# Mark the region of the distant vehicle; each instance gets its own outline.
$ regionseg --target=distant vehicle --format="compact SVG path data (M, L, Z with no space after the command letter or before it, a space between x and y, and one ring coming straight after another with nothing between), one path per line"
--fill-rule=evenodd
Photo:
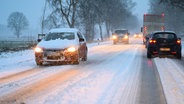
M41 65L45 62L65 62L75 64L79 64L80 60L85 61L87 60L87 51L88 51L85 38L84 37L79 31L79 30L72 28L57 28L59 29L54 29L50 30L50 32L39 42L34 50L35 52L35 60L37 65Z
M127 29L117 29L117 31L116 29L112 35L113 43L113 44L120 43L124 43L128 44L129 42L129 33Z
M164 14L144 14L143 19L143 28L141 30L143 34L143 44L147 45L146 44L149 38L149 34L150 34L155 31L163 31L165 30L164 21Z
M179 59L181 59L181 38L178 38L177 35L173 32L166 31L164 32L155 32L151 34L150 33L150 37L147 44L147 58L151 58L154 55L172 55L176 56Z
M140 33L136 33L132 36L135 38L142 38L142 34Z

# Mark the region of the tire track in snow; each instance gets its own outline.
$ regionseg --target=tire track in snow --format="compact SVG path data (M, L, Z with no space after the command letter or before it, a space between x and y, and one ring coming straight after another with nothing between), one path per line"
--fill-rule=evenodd
M81 103L86 104L86 103L90 104L94 104L97 98L95 98L92 96L86 96L89 95L97 94L101 93L95 90L90 90L92 89L96 86L105 86L107 82L101 82L100 79L104 77L103 74L106 73L107 78L106 79L112 75L107 74L110 72L103 72L104 71L108 71L105 68L105 66L102 67L101 66L101 64L104 65L104 63L108 62L114 58L115 57L119 56L120 53L119 52L114 56L113 54L115 53L108 52L108 54L104 53L103 55L105 55L102 57L98 57L100 58L95 60L98 60L98 64L94 63L89 63L92 65L96 65L92 68L89 68L89 70L93 70L94 71L87 76L85 77L80 78L78 77L74 78L77 79L79 78L80 79L76 82L74 79L71 83L68 87L64 88L60 88L61 91L56 91L60 93L58 93L51 96L51 97L49 96L48 100L44 102L55 102L56 100L58 104L59 103L69 103L76 104ZM78 92L78 93L82 93L79 95L74 95ZM127 50L128 47L127 46L124 50L124 51ZM82 99L84 100L76 101L79 99L83 98ZM59 99L61 99L61 101L57 101ZM99 69L99 67L103 68L101 69ZM108 58L106 57L105 56L108 56ZM83 73L86 74L86 72ZM119 47L118 45L117 47ZM100 55L102 56L102 54ZM87 65L86 67L88 67ZM81 86L82 84L82 88ZM97 79L99 80L96 80ZM79 90L76 90L77 89ZM53 96L55 97L52 97ZM91 100L92 99L94 100Z
M104 93L98 101L100 101L96 103L99 104L109 104L107 103L114 104L132 104L132 102L135 102L136 98L136 93L135 93L137 89L136 86L133 85L138 81L134 79L134 77L137 77L136 73L138 72L130 68L135 60L134 61L136 53L137 55L138 46L134 45L132 45L130 49L125 53L121 53L124 54L128 53L127 54L125 57L119 57L122 63L118 65L123 68L118 69L115 74L114 72L113 78L114 77L111 81L108 86L104 91ZM132 54L128 54L131 53L131 52L133 48L135 52ZM129 60L127 64L127 59ZM133 78L132 79L131 77L133 76ZM118 66L116 67L119 68ZM115 70L114 68L113 70ZM134 84L134 80L135 82ZM130 99L132 100L129 100Z
M21 101L20 99L24 99L26 97L27 99L27 97L35 94L35 93L40 91L41 90L45 89L45 90L50 88L50 86L52 86L57 83L61 83L64 81L60 82L52 82L55 78L55 80L60 78L61 79L63 74L62 73L64 72L62 72L58 74L54 74L53 76L49 76L48 78L38 79L39 80L35 83L28 85L24 86L24 88L22 89L18 88L20 89L16 89L18 90L14 92L17 94L8 95L2 98L1 101L2 102L10 102L8 101L12 102L10 101L14 102L15 100L15 103L20 100ZM32 92L33 88L40 88L35 91L33 91ZM64 80L67 80L73 78L71 77L68 78ZM23 80L23 82L27 82L30 78L29 77L27 81ZM77 76L78 73L77 73L74 75L72 76ZM22 95L23 96L18 96L18 95ZM37 79L32 80L34 81ZM22 82L21 80L20 83ZM47 70L46 72L48 72ZM40 84L44 84L42 85ZM45 87L44 85L45 84Z

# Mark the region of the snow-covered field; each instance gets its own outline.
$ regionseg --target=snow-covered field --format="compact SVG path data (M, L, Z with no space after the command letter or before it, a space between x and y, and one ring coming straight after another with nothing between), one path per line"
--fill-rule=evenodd
M31 50L27 50L18 52L8 53L2 53L0 56L0 103L11 104L21 103L32 104L136 104L140 94L139 93L141 69L141 62L143 59L141 55L146 53L144 47L139 39L132 39L130 44L123 44L112 45L112 42L104 42L99 44L97 43L88 44L89 51L88 56L88 62L82 62L78 65L68 65L36 66L34 59L34 52ZM166 99L168 104L184 104L184 62L182 57L182 60L166 58L155 58L151 60L153 60L158 70L163 88Z

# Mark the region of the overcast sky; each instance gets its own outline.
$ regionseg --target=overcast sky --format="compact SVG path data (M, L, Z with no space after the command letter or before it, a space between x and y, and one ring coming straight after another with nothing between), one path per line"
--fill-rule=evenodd
M149 0L133 0L131 1L136 2L136 6L133 10L133 13L138 16L138 17L142 19L143 18L143 14L148 13L149 5Z
M6 26L8 17L12 12L18 11L23 13L27 18L29 22L29 27L32 28L38 28L40 24L40 20L42 13L44 5L45 0L0 0L0 24L5 24ZM141 20L142 17L145 12L146 14L149 7L148 2L148 0L132 0L134 1L138 4L136 6L133 10L134 14L140 17L138 18Z
M39 24L43 9L44 5L44 1L46 0L0 0L0 24L7 24L7 21L8 17L11 13L16 11L21 12L25 15L29 22L29 26L32 28L36 28ZM40 27L39 25L38 27Z

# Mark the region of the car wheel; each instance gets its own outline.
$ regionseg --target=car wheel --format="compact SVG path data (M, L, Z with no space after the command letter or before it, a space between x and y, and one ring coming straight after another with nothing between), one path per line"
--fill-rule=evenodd
M79 64L80 60L79 55L77 53L75 59L72 63L73 64L77 64L75 65Z
M181 52L178 52L176 56L178 59L181 59Z
M73 61L72 64L77 65L79 64L79 61Z
M36 64L41 66L42 64L43 66L43 62L39 60L36 60Z
M150 52L148 50L147 52L147 58L151 58L152 56Z
M115 40L114 42L113 40L113 44L116 44Z
M82 59L82 61L87 61L87 53Z

